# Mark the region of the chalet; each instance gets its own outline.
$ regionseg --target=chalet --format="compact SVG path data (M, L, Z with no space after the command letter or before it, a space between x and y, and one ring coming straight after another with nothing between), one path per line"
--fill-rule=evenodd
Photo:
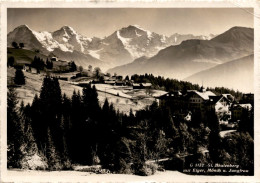
M230 94L222 94L223 98L224 97L231 103L235 101L235 97Z
M205 106L205 102L207 102L210 98L210 96L216 96L213 92L204 90L204 89L202 86L201 89L199 91L195 90L188 90L187 92L188 104L188 108L192 111L204 111L206 110Z
M133 83L133 85L132 83L133 89L141 89L140 83Z
M68 81L68 79L70 78L66 77L59 76L58 79L61 80Z
M24 72L28 72L33 74L37 74L38 73L36 68L31 67L31 64L24 64L23 66L23 70Z
M111 80L105 80L104 83L106 84L115 85L115 81Z
M133 85L133 89L147 89L151 88L152 84L150 83L133 83L132 87Z
M30 64L24 64L23 67L23 71L29 72L31 68Z
M30 67L32 68L28 71L33 74L38 74L38 72L36 68L34 68Z
M144 88L151 88L152 86L152 84L150 83L141 83L141 86Z
M170 91L158 96L155 96L155 98L159 100L157 100L160 106L162 103L163 102L169 102L169 105L172 106L177 106L175 107L179 106L179 108L184 107L185 100L181 91Z
M84 81L82 82L78 82L77 85L82 87L86 87L86 86L90 85L91 82L89 81Z
M209 96L209 100L206 103L207 109L210 110L214 110L216 113L220 121L227 121L231 119L231 113L230 109L231 103L227 98L222 95L218 96Z
M170 91L172 92L168 92L164 94L157 97L159 99L163 100L164 99L175 98L181 96L182 96L182 95L181 91Z
M110 77L106 75L104 75L104 79L105 81L110 79Z
M118 81L115 81L115 85L120 86L124 86L125 85L125 81L120 80L116 80Z
M232 121L236 121L241 119L242 115L244 110L251 111L252 109L252 105L248 103L249 104L235 104L231 107Z
M56 57L51 57L51 59L49 60L56 62L54 61L58 61L58 58Z

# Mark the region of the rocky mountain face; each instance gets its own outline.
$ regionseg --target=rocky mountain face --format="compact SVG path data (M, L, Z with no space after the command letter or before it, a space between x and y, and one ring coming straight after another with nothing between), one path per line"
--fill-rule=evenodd
M155 75L160 75L173 78L182 79L194 74L203 70L208 69L217 65L249 55L253 53L254 42L254 38L253 29L249 28L239 27L234 27L214 38L210 40L203 40L193 39L184 41L183 40L181 44L177 45L170 46L160 51L154 56L146 60L145 63L141 62L135 61L131 63L126 66L121 66L108 70L108 72L121 74L126 75L152 73Z
M8 34L8 46L11 46L12 42L22 42L25 44L25 48L30 49L37 49L47 55L51 53L57 56L61 59L66 60L70 59L75 61L84 67L88 67L88 64L92 64L103 67L112 67L129 63L135 59L144 56L151 57L158 53L160 50L172 45L180 44L183 40L190 39L209 39L212 35L208 37L204 36L183 35L175 34L169 37L146 30L137 25L131 25L116 31L110 35L104 38L92 37L94 38L88 38L76 32L72 27L66 26L61 27L59 30L52 32L43 31L39 32L33 30L25 25L21 25Z

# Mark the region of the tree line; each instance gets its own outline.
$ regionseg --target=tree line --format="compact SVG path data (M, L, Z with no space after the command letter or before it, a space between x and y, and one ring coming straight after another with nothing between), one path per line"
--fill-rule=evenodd
M139 75L135 74L131 76L131 80L132 80L137 83L144 83L149 82L153 85L154 89L159 89L167 91L173 91L180 90L184 93L188 92L186 91L189 90L199 90L200 88L201 87L197 84L193 84L189 82L175 79L165 78L161 76L157 76L156 78L153 74L149 74ZM240 100L242 97L242 92L236 91L232 90L234 89L230 89L223 87L214 87L216 88L207 87L206 89L218 95L220 94L224 94L228 93L232 95L237 99ZM125 80L129 80L129 76L126 76Z
M32 165L28 165L28 159L37 157L40 163L33 168L53 170L71 169L73 164L94 165L98 164L105 168L113 172L143 175L149 175L155 172L159 167L163 168L164 166L157 163L147 163L148 159L157 161L161 158L167 158L171 159L177 155L192 156L192 161L196 162L213 163L237 163L244 168L250 169L251 173L253 168L253 139L248 130L241 126L236 133L223 139L219 135L219 125L217 117L214 111L209 111L207 115L207 120L202 120L198 114L193 114L192 121L187 121L170 106L166 103L159 106L155 101L152 105L134 113L131 109L129 114L125 114L115 109L114 105L106 99L103 105L100 104L95 86L88 85L81 91L74 91L72 97L62 94L59 84L58 79L46 76L43 81L42 87L39 95L35 95L32 104L18 104L16 93L13 88L9 88L8 95L8 119L7 123L8 133L8 167L22 168L27 167L32 168ZM251 124L253 114L249 115L245 115L241 124ZM209 153L209 157L201 156L200 149L202 148L208 149Z

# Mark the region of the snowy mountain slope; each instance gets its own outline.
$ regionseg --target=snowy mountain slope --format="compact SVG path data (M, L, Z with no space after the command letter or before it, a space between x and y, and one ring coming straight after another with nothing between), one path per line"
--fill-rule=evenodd
M123 65L115 68L109 69L108 72L112 73L116 72L119 74L129 75L134 74L138 74L151 73L155 75L160 75L173 78L180 79L186 78L190 75L194 74L203 70L208 69L217 65L249 55L253 53L254 37L253 29L249 28L239 27L234 27L214 38L210 40L195 40L195 39L183 41L181 44L167 47L167 48L161 50L154 56L145 61L145 63L139 62L133 62L127 65L127 67Z
M11 48L13 40L18 43L24 43L25 49L34 50L40 50L40 52L46 55L53 54L59 57L59 59L69 61L74 60L77 65L81 65L86 68L90 63L94 66L105 67L109 67L98 59L88 53L87 49L88 43L92 41L91 39L84 37L79 34L72 28L68 26L64 26L58 30L54 32L49 32L45 31L39 32L31 30L27 25L21 25L8 34L7 37L8 42L7 45Z
M33 50L38 49L43 53L48 55L50 53L55 52L58 57L65 57L62 55L70 55L69 58L81 63L85 67L91 62L95 63L96 60L101 66L103 62L108 67L112 67L128 63L137 58L144 56L151 57L158 53L160 50L172 45L180 44L182 40L198 38L206 40L205 36L201 37L190 35L185 35L175 34L169 37L149 31L137 25L130 25L119 30L104 38L98 38L96 37L90 38L83 36L75 31L71 26L62 26L59 30L52 32L43 31L39 32L32 30L26 25L21 25L8 34L8 46L11 46L13 41L20 43L21 42L25 43L25 48ZM88 58L85 63L82 61ZM75 59L72 59L74 55Z

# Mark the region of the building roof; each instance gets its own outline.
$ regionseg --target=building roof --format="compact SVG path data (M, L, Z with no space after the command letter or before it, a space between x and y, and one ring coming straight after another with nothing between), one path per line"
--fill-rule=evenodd
M140 86L140 84L138 83L133 83L133 86Z
M251 110L252 109L252 105L250 104L237 104L240 106L245 109L247 109Z
M209 100L209 96L216 96L213 92L209 91L202 92L195 90L188 90L188 92L194 92L195 93L203 99L205 100Z
M250 104L236 104L232 107L235 108L239 107L250 110L252 109L252 105Z
M172 96L176 97L177 96L182 96L182 93L179 91L171 91L169 92L162 92L161 94L157 94L156 97L158 98L162 98L166 96L167 97Z
M234 96L233 96L230 94L222 94L223 98L224 97L231 102L235 101L234 100Z
M104 81L104 83L109 84L114 84L115 82L116 81L111 81L107 80L109 81Z
M150 83L141 83L142 86L147 87L152 86L152 84Z
M222 98L224 97L222 96L209 96L209 101L214 104L215 104Z

